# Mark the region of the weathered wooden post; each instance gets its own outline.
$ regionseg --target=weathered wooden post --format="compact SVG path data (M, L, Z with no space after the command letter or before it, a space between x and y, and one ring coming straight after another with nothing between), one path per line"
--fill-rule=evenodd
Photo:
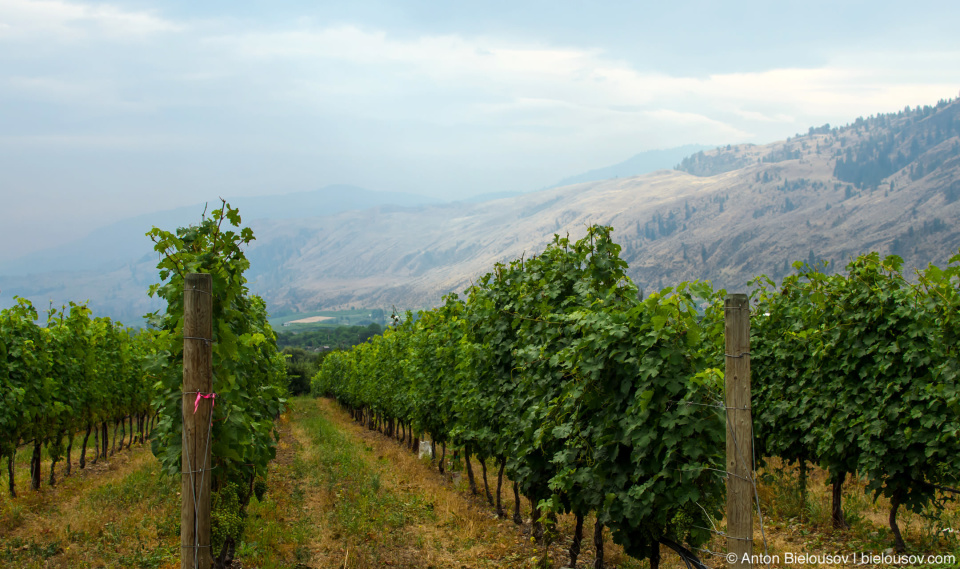
M210 274L186 274L184 289L184 303L183 392L182 401L183 419L182 444L181 569L207 569L211 568L212 554L210 549L211 433L212 398L203 398L212 392L212 278Z
M725 301L725 397L727 424L726 446L727 492L727 563L734 568L752 568L752 563L743 561L753 555L753 448L750 373L750 335L749 302L747 294L730 294Z

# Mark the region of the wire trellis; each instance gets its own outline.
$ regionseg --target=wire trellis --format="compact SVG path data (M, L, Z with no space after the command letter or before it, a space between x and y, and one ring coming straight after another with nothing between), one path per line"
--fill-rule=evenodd
M199 554L201 549L211 547L211 545L200 545L199 540L200 535L199 520L199 503L198 486L202 490L207 472L214 468L207 468L207 459L209 455L210 443L212 435L212 428L213 408L215 404L215 393L208 393L197 391L183 392L182 395L189 395L196 394L194 414L198 411L199 400L209 398L211 402L210 418L204 444L203 461L198 471L192 469L190 458L191 453L185 448L181 450L187 470L182 470L181 474L187 474L190 481L194 518L194 545L181 545L181 549L193 549L193 569L199 569ZM200 480L198 485L195 478L199 472Z

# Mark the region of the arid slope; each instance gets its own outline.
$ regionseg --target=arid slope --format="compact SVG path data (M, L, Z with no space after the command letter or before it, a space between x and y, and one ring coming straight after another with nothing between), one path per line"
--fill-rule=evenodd
M839 270L852 256L869 251L900 254L911 267L946 263L960 245L960 102L943 103L939 106L873 117L840 129L824 127L786 141L760 146L731 146L695 155L674 171L660 171L638 177L572 185L487 203L352 212L330 217L258 225L258 243L251 251L256 270L255 287L263 291L277 310L345 306L430 306L448 292L459 292L497 263L538 253L557 234L579 237L589 223L612 224L634 278L642 288L657 288L692 279L711 279L720 287L744 289L748 280L762 272L778 279L789 272L792 261L828 260Z

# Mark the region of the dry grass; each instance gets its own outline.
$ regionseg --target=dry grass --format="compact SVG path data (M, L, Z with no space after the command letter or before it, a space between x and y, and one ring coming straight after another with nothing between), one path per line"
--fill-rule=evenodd
M79 463L82 444L85 432L81 431L73 435L73 439L71 477L66 475L67 466L65 457L55 465L55 484L57 488L63 486L70 487L72 477L83 479L92 473L98 473L116 466L126 460L122 457L128 452L125 445L129 442L129 431L125 436L123 449L109 455L107 460L93 462L95 454L94 437L91 433L86 451L86 469L79 469ZM33 451L33 443L20 446L17 450L14 461L15 487L18 495L30 502L29 495L38 496L30 487L29 466ZM54 489L49 488L50 460L47 444L41 447L41 477L42 487L39 493L44 495ZM0 463L0 480L2 480L2 499L9 499L8 486L7 459L5 456ZM110 428L111 447L117 443L113 443L113 424ZM9 528L8 524L0 524L0 535L3 535L3 528ZM135 448L138 446L135 442L130 448ZM64 439L64 449L68 441ZM114 465L109 465L109 461L114 461ZM0 518L0 522L7 521Z
M23 480L18 472L18 499L4 494L0 500L0 567L34 568L119 567L157 568L177 558L179 539L179 502L177 485L159 475L159 464L148 448L135 446L129 451L123 451L80 471L75 464L72 476L61 479L56 487L43 486L37 493L29 489L26 468L22 468Z
M893 539L888 523L890 502L882 496L874 501L873 496L865 491L866 481L849 475L843 489L843 507L850 529L834 530L831 516L832 492L826 471L812 466L808 472L807 499L804 504L799 496L797 465L785 466L774 460L770 460L765 471L761 471L758 489L764 512L767 553L780 557L780 562L772 565L779 567L802 567L810 563L785 563L787 553L828 554L852 555L860 559L862 554L892 553ZM960 546L955 533L941 530L960 526L960 509L955 502L948 504L938 520L932 519L933 509L917 514L901 508L897 519L910 555L953 554L960 560ZM755 533L755 552L763 553L763 538L758 527ZM825 563L819 567L844 567L842 563Z

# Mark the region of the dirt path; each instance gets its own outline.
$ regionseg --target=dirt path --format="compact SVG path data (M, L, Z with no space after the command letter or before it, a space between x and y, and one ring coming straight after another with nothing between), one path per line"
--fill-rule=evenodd
M303 399L294 401L282 429L284 434L271 477L271 489L280 507L287 512L288 534L302 534L299 539L273 549L293 552L292 558L277 561L299 563L299 567L327 568L418 567L446 568L533 567L543 554L531 540L529 523L518 526L508 519L500 521L482 496L473 496L458 475L441 475L427 458L421 459L389 437L361 427L331 401L322 399ZM561 519L561 537L550 551L553 566L565 565L573 521ZM594 551L587 538L577 567L592 566ZM513 511L513 495L505 482L503 498L505 511ZM606 559L614 563L622 560L617 548L607 544ZM261 566L265 560L254 555L243 564ZM529 504L522 503L522 513L529 518ZM495 492L495 470L489 483ZM245 540L258 539L249 532Z

